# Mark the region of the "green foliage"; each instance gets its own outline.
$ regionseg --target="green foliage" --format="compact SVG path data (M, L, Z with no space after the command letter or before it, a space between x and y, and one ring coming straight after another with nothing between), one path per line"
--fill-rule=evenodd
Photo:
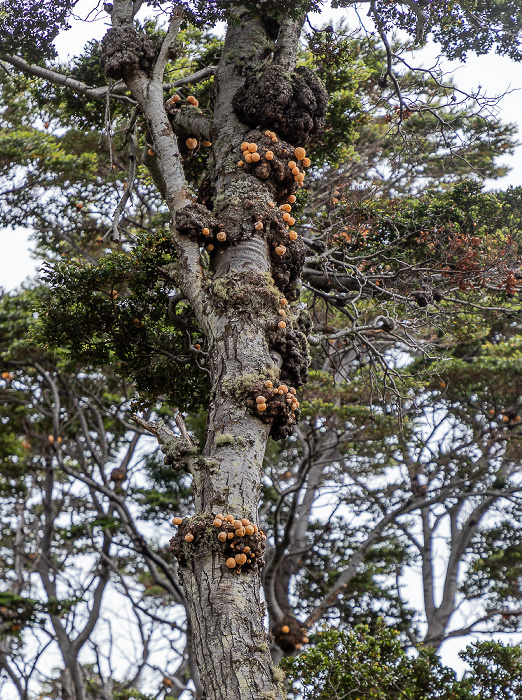
M490 53L493 49L498 53L517 61L521 60L522 56L520 45L521 41L522 12L518 0L418 0L414 3L390 2L385 0L378 3L376 9L386 30L399 29L406 31L417 42L431 34L434 40L439 43L443 53L450 59L466 60L468 53L473 52L479 55ZM348 6L352 3L345 0L336 0L334 7Z
M9 591L0 592L0 638L14 634L19 635L24 628L42 624L45 615L63 616L70 612L82 600L78 598L72 599L61 599L51 598L43 604L40 600L20 596Z
M374 636L370 634L368 627L359 625L350 633L326 628L311 638L312 646L298 657L285 659L282 664L292 688L294 697L298 695L305 699L326 700L342 697L356 689L358 699L392 700L402 698L414 698L418 700L445 696L431 692L446 687L456 679L453 670L442 668L435 655L426 652L417 659L410 659L402 649L397 632L386 627L381 619L377 624Z
M58 118L61 126L67 125L80 130L89 131L94 129L103 132L106 126L105 110L99 100L93 99L81 94L74 93L69 89L44 81L38 81L37 87L31 90L31 96L36 107L46 114L49 121ZM100 62L101 52L101 45L99 41L92 40L86 43L81 54L73 59L70 64L54 64L51 68L93 87L100 87L105 85L107 81ZM131 105L122 101L113 100L110 107L110 121L126 118L130 117Z
M341 32L335 35L329 32L315 32L307 36L308 48L306 64L310 65L323 82L329 96L326 124L318 139L309 147L309 154L316 168L327 163L331 167L335 167L342 161L355 157L354 142L358 135L358 129L368 122L368 116L364 111L363 104L362 85L369 75L370 69L361 54L360 43L352 37L343 35L341 26Z
M169 402L183 410L197 411L205 402L207 391L206 375L185 373L184 385L179 383L179 366L187 370L193 362L185 341L186 325L176 328L177 318L169 317L169 295L174 287L158 276L158 268L176 263L169 233L151 235L139 234L137 244L130 253L119 252L100 258L96 266L74 259L57 264L43 276L49 289L42 297L37 337L75 360L94 366L118 362L123 374L134 381L143 402L154 402L158 396L168 397ZM183 311L178 311L181 325Z
M453 669L444 666L432 651L423 648L416 657L408 656L402 648L396 631L388 628L380 621L374 634L370 634L368 627L360 625L351 632L343 632L333 629L325 629L313 636L311 647L297 657L285 659L281 664L287 674L292 697L300 697L306 700L334 700L354 694L360 700L390 700L408 698L412 700L470 700L474 698L509 700L522 697L522 664L518 647L511 647L495 642L474 643L458 655L472 667L463 679L458 680Z
M67 21L78 0L65 0L59 3L43 3L38 0L26 0L22 3L15 3L10 0L1 0L0 5L0 36L2 36L2 52L6 54L13 53L33 62L40 62L44 59L55 56L55 52L52 42L60 30L69 28Z
M392 582L395 574L409 562L410 557L399 537L390 530L377 540L360 566L357 573L343 589L342 596L331 613L332 618L344 628L364 624L368 627L370 634L378 634L383 617L397 632L407 632L412 638L416 633L413 611L403 605ZM341 518L334 518L325 524L321 522L310 522L307 534L310 551L304 571L298 578L295 592L297 596L296 613L301 613L306 617L320 603L348 565L360 545L368 535L370 528L362 524L353 525ZM323 619L328 620L330 614L326 613Z
M522 566L522 537L518 528L514 528L513 524L520 515L519 508L511 506L502 513L503 520L494 526L482 529L476 535L472 544L471 562L461 587L462 592L467 600L479 600L488 612L501 611L498 617L500 629L517 629L519 624L518 615L520 592L520 581ZM498 489L502 485L498 483L491 486Z

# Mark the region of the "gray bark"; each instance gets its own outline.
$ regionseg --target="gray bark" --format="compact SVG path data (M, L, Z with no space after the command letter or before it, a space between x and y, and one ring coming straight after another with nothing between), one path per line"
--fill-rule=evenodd
M194 493L196 514L226 512L240 518L245 517L257 524L263 459L269 427L253 416L230 388L230 383L245 375L262 376L274 366L266 336L266 319L252 317L244 312L230 310L220 313L215 310L207 319L207 340L212 361L211 372L213 382L204 455L212 466L195 474ZM194 635L193 644L206 696L209 700L229 696L246 700L280 696L272 671L272 664L263 623L264 609L260 597L260 577L258 571L238 574L226 569L224 559L219 553L198 551L181 570L181 579L192 615ZM250 51L249 62L260 60L255 54L260 34L264 33L258 21L247 19L228 30L223 57L216 73L215 102L213 130L216 136L213 141L217 166L215 174L216 200L223 202L220 213L241 226L247 218L251 227L249 212L237 211L234 194L237 184L244 185L245 175L225 166L234 150L238 151L246 128L236 119L231 100L244 80L230 56ZM239 279L246 272L270 272L269 250L265 240L260 237L222 250L213 261L213 281L231 273ZM253 197L267 201L273 198L269 186L250 176L248 185ZM215 439L218 433L232 434L235 442L217 447Z
M257 524L263 459L270 427L250 413L237 386L249 376L251 382L277 370L281 363L271 354L268 342L268 316L216 304L206 284L198 244L184 236L172 225L172 239L178 253L178 263L167 270L191 304L203 332L211 361L212 388L205 445L201 457L191 462L196 518L204 518L221 511ZM226 568L224 556L203 537L197 546L190 546L180 564L180 576L192 621L194 654L199 668L205 700L232 697L242 700L275 700L282 695L274 678L264 623L264 608L260 598L260 577L257 569L239 574ZM214 215L227 222L227 236L253 227L251 213L242 207L242 192L267 206L275 198L273 185L242 172L235 165L247 127L239 122L232 107L232 98L244 82L244 67L259 67L271 43L261 22L240 11L239 21L228 29L223 56L216 73L214 115L212 126L215 167L212 178L216 192ZM186 187L178 146L163 105L162 70L154 71L152 78L138 68L125 73L125 80L146 119L162 182L162 189L174 223L177 210L193 201ZM212 285L228 274L240 282L247 273L271 272L271 265L267 241L262 233L232 246L221 247L211 261ZM291 23L282 35L281 56L285 70L291 70L300 28ZM114 5L113 20L116 27L130 26L129 0L121 0ZM219 432L231 435L233 440L225 445L215 441Z

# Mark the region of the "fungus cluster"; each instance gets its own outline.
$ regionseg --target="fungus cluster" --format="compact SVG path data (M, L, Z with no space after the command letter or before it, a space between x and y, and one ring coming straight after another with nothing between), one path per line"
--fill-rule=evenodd
M267 380L256 382L249 387L246 402L247 407L263 422L272 424L270 435L276 440L287 437L292 431L292 426L298 422L300 413L299 409L300 405L296 395L296 389L281 382L274 382Z
M264 231L269 245L273 278L276 285L290 300L298 299L299 291L295 285L300 277L306 254L306 247L293 228L296 222L292 212L292 206L296 201L295 190L304 180L304 163L311 164L303 148L294 148L283 142L279 142L280 146L276 156L273 151L268 150L267 141L277 137L268 130L263 136L257 132L251 132L248 136L252 139L255 135L256 141L246 140L241 144L242 152L255 155L262 153L261 161L253 167L251 162L239 161L245 169L250 169L254 176L260 176L259 168L265 167L268 171L262 175L270 178L276 189L276 202L268 201L269 210L266 212L266 202L261 209L248 199L243 202L245 208L251 206L255 232ZM266 160L267 152L271 157ZM301 163L302 169L296 163Z
M311 330L311 322L307 312L302 312L292 327L286 326L282 328L279 324L269 334L270 347L282 357L283 361L280 378L299 388L308 382L308 371L309 361L307 337Z
M307 635L307 631L298 620L290 616L286 616L274 626L271 631L277 644L283 651L291 653L302 649L303 645L309 643L309 639Z
M181 97L178 92L165 102L165 108L170 122L173 123L175 119L175 115L184 109L199 108L199 101L195 96L190 95L185 99ZM182 137L178 138L178 143L181 155L186 157L194 155L197 151L200 144L206 147L211 146L211 141L203 140L199 143L197 138L189 135L188 137Z
M266 535L256 525L245 518L241 519L235 518L231 515L224 515L218 512L212 524L217 530L217 538L221 544L226 566L237 573L246 572L261 568L266 564L264 559Z
M225 564L228 569L238 573L259 570L265 565L264 557L266 548L265 544L266 536L256 525L246 518L236 518L230 514L224 515L219 513L212 517L211 527L217 531L217 545L224 558ZM178 534L170 540L170 548L181 564L185 562L187 552L185 547L201 542L208 529L207 518L195 521L178 517L173 518L172 523L178 527Z
M255 176L264 179L270 179L276 190L276 202L267 202L272 211L259 211L250 200L245 200L244 206L253 206L254 231L265 231L270 248L271 261L274 280L279 289L292 298L298 298L298 290L292 288L300 276L306 255L306 247L299 240L297 232L292 228L296 222L292 214L292 205L296 202L295 190L304 182L305 170L312 162L306 156L306 150L301 147L294 148L287 143L279 141L274 132L266 130L264 134L257 132L251 132L247 135L248 139L241 144L241 158L238 162L238 166L244 168ZM274 142L279 145L273 147Z
M269 125L286 140L295 145L307 143L324 128L328 99L328 95L322 83L311 70L305 67L300 67L290 76L285 75L277 66L269 66L260 77L258 72L252 72L247 78L244 84L235 94L233 100L233 108L240 120L252 127L261 127Z
M273 131L267 130L263 133L254 131L248 133L241 145L241 151L237 163L239 167L263 181L269 180L276 189L275 197L277 202L283 202L296 191L298 187L303 185L305 174L305 169L311 165L310 159L306 157L305 149L301 147L294 148L291 144L278 138Z
M267 236L270 248L270 254L273 279L276 285L285 295L289 300L294 301L299 297L299 291L296 286L301 274L306 255L306 246L299 238L296 231L289 227L294 224L282 217L289 212L284 212L283 216L271 221L270 229Z
M292 214L292 206L297 201L294 191L304 178L304 164L311 164L302 147L295 148L278 140L274 132L266 131L264 135L257 132L249 133L250 139L241 144L242 161L238 161L246 168L257 167L253 175L258 175L257 168L269 164L270 168L275 167L277 172L275 177L276 201L254 201L247 197L243 200L243 207L250 210L252 224L250 228L240 221L236 221L239 214L235 211L225 217L226 225L215 218L203 204L189 204L178 211L175 218L177 231L195 240L211 254L219 244L233 245L243 240L263 235L269 243L273 278L278 288L292 301L299 297L299 290L294 289L295 282L299 279L305 258L306 248L293 228L296 222ZM280 148L277 155L266 147L275 140ZM187 147L194 146L193 140L187 138ZM269 171L268 176L275 174ZM251 140L255 135L256 141Z
M206 207L200 204L192 203L183 207L176 212L175 219L176 228L179 233L197 241L202 246L208 247L212 245L211 251L217 242L222 242L226 241L226 235L219 223L212 215Z

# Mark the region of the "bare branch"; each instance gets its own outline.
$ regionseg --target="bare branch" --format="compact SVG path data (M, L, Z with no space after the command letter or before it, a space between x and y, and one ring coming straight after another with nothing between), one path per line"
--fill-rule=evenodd
M93 88L80 81L52 70L33 64L29 64L20 57L7 55L1 55L0 59L12 65L27 74L41 78L51 83L59 86L68 88L77 93L82 94L93 99L102 99L106 97L109 88L106 86L98 88ZM125 95L112 92L110 94L113 98L135 106L136 101Z
M164 73L170 52L172 46L178 33L184 10L182 5L178 4L174 9L167 32L163 40L158 57L154 66L152 76L152 81L158 83L162 83Z

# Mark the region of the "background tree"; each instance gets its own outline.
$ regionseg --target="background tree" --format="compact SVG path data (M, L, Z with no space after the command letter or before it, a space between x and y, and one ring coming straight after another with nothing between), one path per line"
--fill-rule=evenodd
M359 698L417 698L424 700L435 698L500 698L511 699L519 697L522 682L520 659L516 648L492 642L475 643L459 654L470 666L470 671L459 681L451 668L445 667L431 650L423 649L418 657L408 657L400 646L396 631L388 629L379 621L377 629L377 636L370 635L367 627L359 625L349 634L333 630L319 631L313 648L298 657L285 660L285 666L290 680L294 683L291 695L307 698L334 698L356 689Z
M505 311L493 301L516 290L517 241L501 222L491 238L475 219L498 208L498 201L463 186L447 198L397 202L362 197L356 207L338 182L341 205L332 217L330 200L306 211L303 171L311 165L303 147L318 137L327 117L327 92L311 70L297 64L299 34L310 5L266 7L215 4L187 9L186 21L207 22L228 19L227 35L215 70L216 46L202 68L183 80L197 81L214 73L212 103L181 93L164 103L163 74L173 54L183 57L188 47L174 43L183 15L175 5L165 34L152 25L136 28L132 19L141 4L120 0L108 9L113 26L102 43L101 57L106 76L117 83L94 86L41 64L50 35L35 32L31 56L20 43L18 55L3 54L3 61L25 73L85 95L75 119L86 118L90 101L103 98L120 104L113 114L122 131L109 142L109 160L93 148L87 158L67 157L67 144L41 133L20 162L41 178L22 187L16 167L5 164L14 184L4 192L6 202L27 202L40 186L49 193L49 213L36 212L43 239L73 240L76 261L64 245L48 278L50 291L41 302L39 337L69 353L76 362L98 366L110 362L135 383L141 408L158 399L183 411L198 411L208 401L208 421L202 450L179 422L180 434L158 423L139 422L159 438L167 462L192 474L194 515L183 520L171 547L177 556L189 616L198 622L191 639L207 697L232 692L241 697L278 696L277 674L272 673L259 596L259 572L263 568L265 535L259 530L258 505L264 452L269 432L277 440L289 435L299 419L299 403L290 390L306 384L309 346L331 348L325 367L337 382L369 362L372 382L379 377L399 395L398 385L408 381L395 374L392 348L405 346L429 360L434 323L448 339L448 322L456 312ZM511 31L509 8L495 7L489 26L463 2L451 14L437 1L424 11L416 5L372 2L369 7L386 50L385 76L394 84L396 107L389 122L402 131L411 114L433 111L433 103L412 103L402 92L387 32L395 23L418 41L432 31L451 57L496 46L518 59L518 44ZM274 637L291 651L304 641L303 626L281 616L270 597ZM111 222L85 199L85 193L95 185L115 199ZM307 285L314 328L301 305L300 273ZM267 591L281 558L273 557L265 575ZM17 14L12 12L3 19L17 37ZM118 164L114 155L117 137L127 150ZM293 213L302 212L300 238L293 230ZM91 69L89 81L97 75L92 57L77 68ZM12 147L15 159L20 159L19 143L31 143L29 134ZM104 239L114 239L114 252L102 254ZM128 169L128 176L119 188L114 173ZM189 184L199 185L199 203L189 193ZM478 29L472 37L462 31L478 20ZM316 141L317 163L324 167L320 141ZM73 215L81 218L82 226L67 228ZM326 611L335 590L315 610ZM230 513L232 524L223 524L219 514ZM338 312L332 326L331 301ZM107 492L111 513L116 499ZM214 520L227 539L218 538ZM137 205L122 214L133 197ZM472 291L478 281L484 292Z
M0 399L5 441L2 451L2 583L1 603L3 656L2 666L16 686L20 697L30 697L45 677L59 697L131 697L143 675L149 676L158 660L156 650L166 629L177 638L181 632L189 645L185 651L175 644L161 659L165 689L173 688L180 695L189 676L198 683L190 648L190 626L182 621L185 604L171 555L156 533L166 514L188 498L188 484L162 465L154 451L140 449L143 431L127 421L130 387L108 370L87 372L71 363L21 342L32 317L34 293L2 298L2 358L9 370L3 373ZM122 615L130 615L127 634L137 635L132 645L136 655L124 652L125 668L119 668L115 678L110 673L128 640L117 638L114 624L124 630ZM65 670L58 679L52 678L47 654L58 650ZM121 609L116 619L111 613L113 607Z

